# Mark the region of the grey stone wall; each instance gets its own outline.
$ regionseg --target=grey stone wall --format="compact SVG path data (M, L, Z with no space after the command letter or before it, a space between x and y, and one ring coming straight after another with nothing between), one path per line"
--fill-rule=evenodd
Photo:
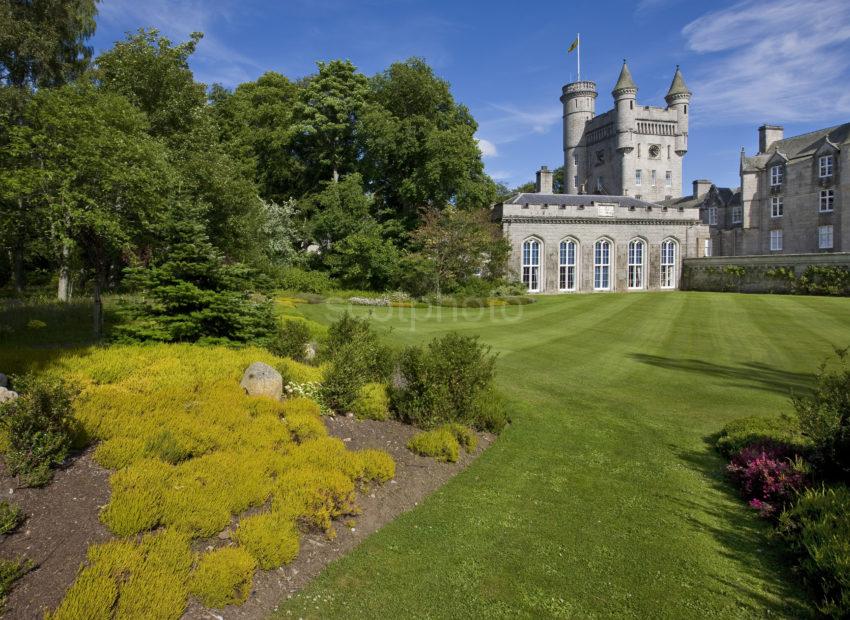
M754 256L729 256L705 258L686 258L683 262L681 289L686 290L715 291L733 291L755 293L783 293L792 292L790 281L786 278L770 276L772 271L781 268L793 270L797 277L801 276L809 266L828 266L841 267L850 269L850 253L832 253L830 254L785 254Z

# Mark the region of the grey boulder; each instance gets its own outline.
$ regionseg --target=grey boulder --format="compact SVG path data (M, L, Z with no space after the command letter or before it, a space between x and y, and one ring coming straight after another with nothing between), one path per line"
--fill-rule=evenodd
M277 400L281 399L283 391L283 382L282 375L274 368L262 362L255 362L248 367L244 374L240 384L249 396L264 396Z

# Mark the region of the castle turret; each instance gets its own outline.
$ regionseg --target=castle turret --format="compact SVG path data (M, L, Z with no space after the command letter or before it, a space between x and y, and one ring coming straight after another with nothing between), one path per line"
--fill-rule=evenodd
M561 100L564 111L564 128L565 184L566 192L572 194L580 193L588 176L585 140L585 129L587 124L595 115L595 102L597 95L596 83L590 81L581 81L568 84L563 87Z
M632 161L634 146L634 136L636 129L636 97L638 88L633 79L625 59L617 82L611 92L615 102L614 113L616 133L616 147L620 160L620 185L614 190L625 195L629 193L627 188L634 166Z
M676 153L681 156L687 152L688 148L688 110L690 99L692 94L687 87L681 72L679 66L677 65L674 77L665 99L668 105L668 109L677 111L677 125L675 145Z

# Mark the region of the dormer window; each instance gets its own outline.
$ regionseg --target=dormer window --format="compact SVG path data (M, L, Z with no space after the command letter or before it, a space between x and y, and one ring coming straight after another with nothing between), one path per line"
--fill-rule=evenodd
M826 156L821 156L819 159L819 178L828 178L833 176L833 155L828 155Z
M775 165L770 168L770 185L774 187L782 185L783 179L783 167L780 165Z

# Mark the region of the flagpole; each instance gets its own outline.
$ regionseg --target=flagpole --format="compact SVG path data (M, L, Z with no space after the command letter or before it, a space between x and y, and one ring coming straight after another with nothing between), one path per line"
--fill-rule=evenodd
M577 81L581 82L581 53L580 32L577 35L577 74L578 79Z

